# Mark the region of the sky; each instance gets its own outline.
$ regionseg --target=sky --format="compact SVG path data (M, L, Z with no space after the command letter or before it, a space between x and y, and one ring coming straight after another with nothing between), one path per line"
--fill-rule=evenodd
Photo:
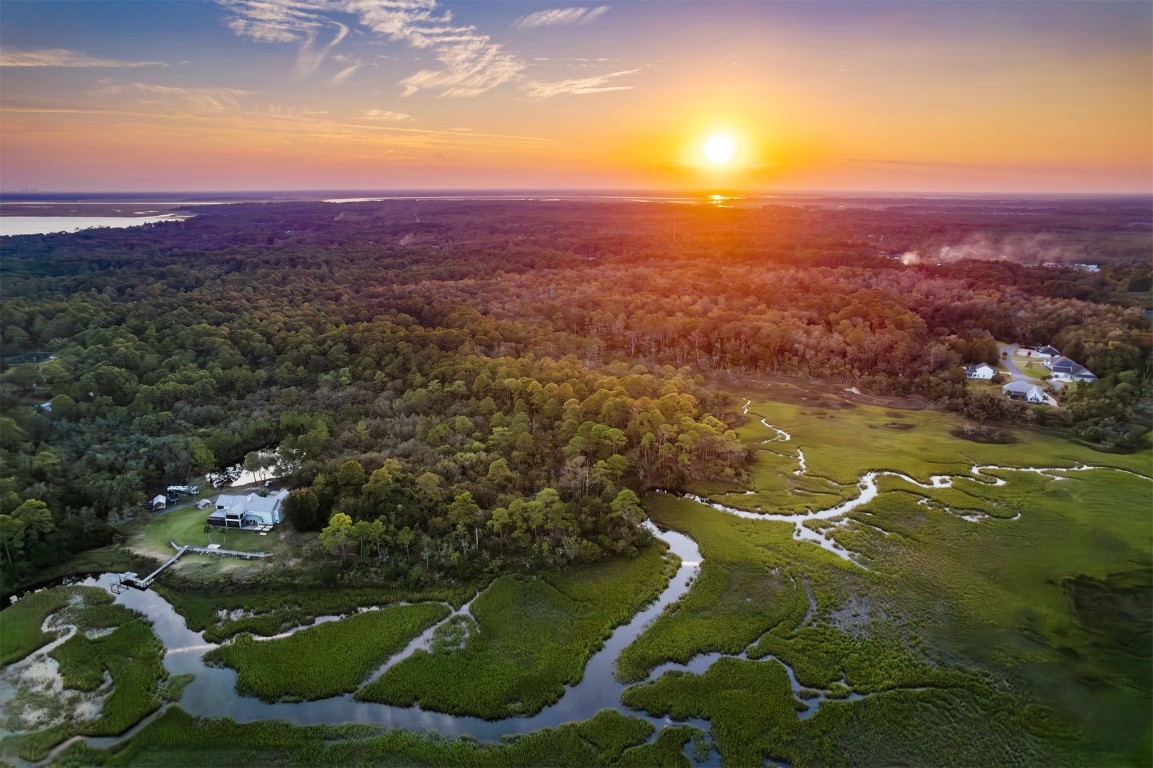
M0 183L5 191L192 191L449 189L636 189L702 191L873 191L963 193L1153 193L1153 2L980 2L868 2L646 1L577 5L555 2L399 0L3 0L0 10Z

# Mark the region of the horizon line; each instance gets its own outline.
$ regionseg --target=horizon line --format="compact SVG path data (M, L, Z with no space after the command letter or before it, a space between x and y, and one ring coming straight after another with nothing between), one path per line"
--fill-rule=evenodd
M669 197L682 196L703 197L718 196L735 199L752 198L833 196L840 197L874 197L881 196L904 197L1001 198L1008 197L1055 198L1153 197L1153 190L1145 191L958 191L936 190L927 191L886 189L866 190L822 189L781 189L739 190L719 188L686 188L532 187L435 187L423 188L401 187L364 188L348 187L220 189L143 189L118 191L82 189L70 190L0 190L0 198L20 198L78 196L121 197L136 195L158 196L163 195L236 197L257 195L302 196L318 195L431 197L470 195L593 195L623 197L648 196Z

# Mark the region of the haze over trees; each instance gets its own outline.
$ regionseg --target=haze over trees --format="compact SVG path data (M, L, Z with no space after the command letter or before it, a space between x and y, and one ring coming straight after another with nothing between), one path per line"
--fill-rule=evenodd
M710 378L783 375L831 379L872 393L922 396L978 420L1038 420L1104 446L1132 447L1145 440L1152 333L1140 306L1150 232L1119 225L1133 210L1090 215L1070 204L1042 207L1027 223L1030 232L1064 221L1062 234L1029 243L1025 225L982 209L882 205L874 209L773 206L757 209L680 208L670 208L623 204L396 201L391 203L235 205L209 209L185 223L0 240L4 355L43 350L52 360L9 364L2 376L0 538L5 590L63 554L111 541L114 522L166 486L223 466L263 461L252 452L270 448L297 466L285 512L298 530L322 530L321 543L336 561L420 583L438 578L569 563L632 552L647 540L636 492L706 479L740 481L747 453L728 427L737 410L705 386ZM1100 376L1097 385L1070 388L1063 410L1048 412L967 391L960 365L999 357L994 339L1054 344ZM1093 231L1098 273L1040 267L1011 260L901 264L902 254L947 254L965 245L967 255L1082 258Z

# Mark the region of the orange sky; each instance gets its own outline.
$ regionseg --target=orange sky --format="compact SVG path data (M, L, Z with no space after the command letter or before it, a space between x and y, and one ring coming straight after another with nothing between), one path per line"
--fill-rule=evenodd
M1153 188L1153 6L1145 3L890 3L644 2L580 7L518 2L448 3L420 0L409 7L381 0L225 0L215 3L32 2L5 0L0 40L0 174L5 190L195 190L453 188L618 188L987 192L1152 192ZM711 168L701 160L700 144L717 130L731 133L738 147L732 164Z

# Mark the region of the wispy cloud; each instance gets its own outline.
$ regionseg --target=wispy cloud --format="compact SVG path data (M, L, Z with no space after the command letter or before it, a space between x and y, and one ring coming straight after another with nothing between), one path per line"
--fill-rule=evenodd
M623 85L608 85L615 78L635 73L639 69L633 69L584 78L577 78L551 82L531 81L525 84L525 91L533 99L546 99L563 95L582 95L631 89L635 86Z
M86 105L64 100L23 97L2 99L0 106L9 121L29 121L25 130L36 133L40 116L70 116L77 119L77 130L99 130L102 134L156 136L156 125L163 120L165 136L217 144L226 136L241 142L258 135L263 145L295 148L312 147L316 151L342 153L355 146L375 157L394 151L425 160L434 152L456 154L520 152L548 156L556 152L553 142L540 137L481 132L470 129L441 130L411 127L398 113L380 110L352 120L340 120L327 114L269 105L256 109L221 110L191 109L182 106L183 94L146 87L113 86L91 94L99 102ZM151 93L151 97L122 106L107 97L113 87L116 93ZM225 94L214 94L217 99L229 97Z
M314 73L319 67L325 58L349 33L349 28L343 24L335 23L337 32L329 43L319 47L315 44L317 33L314 31L309 34L300 49L297 56L296 69L298 75L308 75Z
M392 121L404 121L412 119L411 115L404 113L393 111L377 109L366 110L364 115L364 119Z
M217 0L234 14L226 22L227 26L237 34L266 42L292 42L305 40L325 23L322 12L332 6L328 3L311 0Z
M63 49L49 49L29 50L6 48L0 50L0 66L9 67L58 67L81 68L114 68L160 66L168 66L165 62L153 61L129 61L97 58L80 52Z
M207 112L219 112L239 110L239 98L253 92L227 87L198 87L190 88L140 83L118 85L109 85L92 92L93 95L103 96L128 94L139 96L138 101L143 104L166 105Z
M444 97L469 97L476 96L516 79L525 67L523 61L504 50L502 46L477 30L475 26L454 24L451 11L436 13L436 0L343 0L349 11L358 15L362 24L392 41L405 43L417 49L430 51L441 65L440 69L424 69L401 81L406 97L422 89L435 89Z
M406 96L423 89L432 89L447 97L467 97L479 95L518 78L525 67L524 62L472 26L454 24L451 11L438 11L436 0L217 0L232 14L226 23L237 34L266 42L302 42L301 57L304 62L320 61L345 36L343 32L320 52L312 49L318 30L329 22L325 13L339 12L353 15L359 24L392 42L402 42L416 49L430 52L440 68L421 70L401 81Z
M455 22L451 11L439 8L437 0L216 0L230 12L226 25L239 35L265 42L301 43L296 70L302 74L315 72L327 55L351 33L349 27L330 18L331 13L353 16L354 24L391 42L404 44L435 60L438 66L424 68L400 80L404 96L411 96L422 90L430 90L442 97L475 97L509 83L518 83L534 98L547 98L563 94L589 94L632 87L605 84L628 71L550 83L526 79L526 62L474 26ZM514 24L519 28L591 23L605 14L610 6L543 10L524 16ZM315 44L322 28L335 24L338 32L327 45ZM337 85L352 75L356 68L348 65L329 80Z
M521 17L514 22L512 26L517 29L523 29L550 26L585 24L589 23L601 17L609 10L609 6L598 6L593 8L583 7L541 10Z
M359 62L346 67L334 75L330 80L330 84L337 85L341 84L344 82L362 66Z

